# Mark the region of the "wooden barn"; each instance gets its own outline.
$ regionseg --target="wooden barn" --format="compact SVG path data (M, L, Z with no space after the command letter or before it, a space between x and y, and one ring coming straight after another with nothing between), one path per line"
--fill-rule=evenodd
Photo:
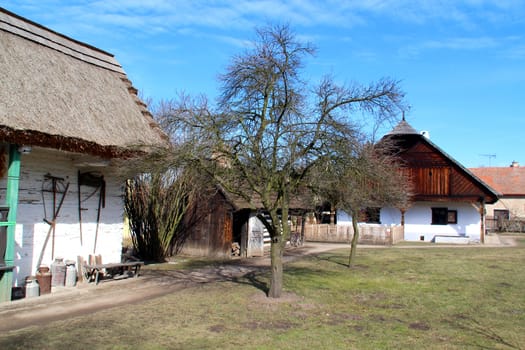
M228 258L237 256L244 257L256 257L264 255L265 248L269 248L270 244L269 234L257 215L261 210L252 209L249 203L237 197L228 194L219 189L208 201L201 201L196 209L198 214L189 216L197 219L190 225L185 224L189 229L189 235L182 249L182 254L211 257ZM298 231L301 227L297 224L306 211L295 208L304 207L297 198L292 201L294 209L290 209L290 222L292 231Z
M380 208L379 217L380 223L386 225L400 225L404 227L404 239L408 241L424 241L457 243L484 242L486 205L494 203L498 200L498 193L446 153L429 139L427 132L420 133L414 129L403 119L391 132L383 137L393 141L399 158L402 171L407 172L412 186L412 194L410 204L407 208Z
M186 214L184 225L188 231L188 236L182 248L181 253L186 255L212 257L226 258L231 256L233 240L233 221L235 208L222 191L216 191L206 200L199 201L195 208L190 208L191 214Z
M167 139L155 123L120 65L111 54L65 36L0 8L0 196L1 200L0 259L0 301L10 300L12 286L22 286L26 276L34 275L40 265L49 265L57 258L76 261L77 256L101 255L103 262L120 262L121 256L123 224L123 183L122 160L138 152L147 152L150 147L166 147Z

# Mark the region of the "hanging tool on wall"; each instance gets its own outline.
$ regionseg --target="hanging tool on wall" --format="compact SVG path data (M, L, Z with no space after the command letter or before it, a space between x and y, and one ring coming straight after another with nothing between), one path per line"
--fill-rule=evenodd
M96 248L98 236L99 222L100 224L101 209L105 207L105 194L106 184L103 175L99 173L95 172L89 172L81 173L79 170L78 175L78 195L80 234L81 245L83 244L82 231L82 211L89 209L82 207L82 203L86 202L89 199L98 193L99 197L98 200L98 204L96 224L94 245L93 252L94 254L96 252ZM83 199L81 193L81 186L86 186L95 189L90 193Z
M69 188L69 182L66 184L64 178L56 177L49 174L46 174L42 183L42 199L44 210L44 217L43 221L50 225L49 229L47 234L36 266L38 268L41 264L49 238L52 234L52 245L51 258L53 261L54 257L55 237L56 221ZM51 220L48 219L48 215L46 203L49 199L46 202L46 193L51 193L52 215Z

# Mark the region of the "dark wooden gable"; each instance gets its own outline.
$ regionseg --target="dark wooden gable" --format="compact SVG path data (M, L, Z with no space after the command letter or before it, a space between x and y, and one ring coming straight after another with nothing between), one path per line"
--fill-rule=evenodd
M407 173L412 183L413 201L448 201L481 202L492 203L496 201L497 197L493 190L472 174L424 136L416 133L400 134L386 135L393 141L402 165L403 172Z

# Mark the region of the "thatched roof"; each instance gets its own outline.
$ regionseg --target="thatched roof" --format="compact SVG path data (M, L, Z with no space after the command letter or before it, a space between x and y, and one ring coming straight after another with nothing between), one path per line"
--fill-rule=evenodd
M167 139L153 119L146 107L140 100L122 68L112 55L96 48L69 38L7 11L0 7L0 124L0 142L34 145L108 157L120 157L139 146L167 146Z

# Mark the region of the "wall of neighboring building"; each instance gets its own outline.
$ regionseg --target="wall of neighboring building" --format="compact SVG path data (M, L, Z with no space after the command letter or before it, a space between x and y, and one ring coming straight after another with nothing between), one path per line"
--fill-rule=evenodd
M414 204L405 212L405 232L404 236L406 241L432 241L436 235L459 236L468 236L470 241L476 242L480 241L481 219L478 209L470 203L440 202L419 202ZM432 208L437 208L439 207L457 211L457 223L453 224L440 225L432 224ZM381 223L386 224L393 224L400 223L401 215L399 209L393 208L383 208L381 211Z
M504 197L506 198L501 198L494 204L490 205L486 205L487 213L487 217L494 217L494 210L508 210L509 214L509 218L512 219L525 218L525 198L521 197Z
M488 231L513 232L525 232L525 197L505 197L500 199L494 204L486 206L486 227Z
M86 261L90 254L101 255L103 263L120 262L121 256L123 224L123 180L119 179L116 170L108 167L95 168L104 175L106 184L105 207L101 209L99 226L97 235L97 215L99 199L98 192L93 194L94 188L81 186L82 199L86 199L82 203L82 245L80 239L78 186L78 171L96 170L94 168L88 169L83 165L81 155L37 148L33 148L32 153L21 155L21 168L18 213L15 237L15 258L14 285L23 285L25 277L36 273L39 258L43 250L42 265L50 266L53 261L52 252L54 244L54 257L60 257L66 260L77 260L77 256L82 256ZM64 179L63 184L70 183L58 216L53 240L53 232L50 233L50 225L42 220L45 218L51 222L53 215L53 192L41 191L48 188L49 182L44 182L47 174ZM56 207L61 199L62 193L57 193L55 199ZM0 188L5 189L5 179L1 180ZM44 243L49 233L49 238L44 250ZM97 243L95 249L95 237L97 237Z

